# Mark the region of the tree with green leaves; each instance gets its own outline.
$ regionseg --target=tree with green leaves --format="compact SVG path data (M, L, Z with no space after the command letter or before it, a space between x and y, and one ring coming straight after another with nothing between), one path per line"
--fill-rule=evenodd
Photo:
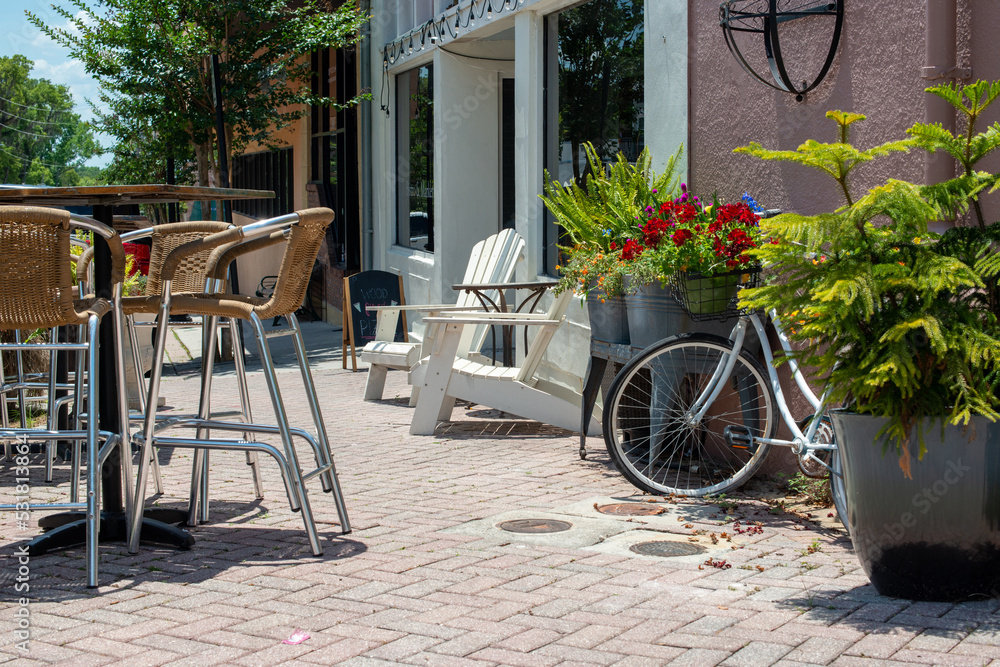
M976 169L977 163L1000 147L1000 123L978 132L977 121L1000 94L1000 82L979 82L962 87L947 83L926 90L952 103L964 123L958 135L936 124L918 123L908 130L909 137L861 151L850 143L850 128L865 116L833 110L826 115L838 125L836 142L807 141L794 151L768 150L756 143L736 150L767 160L783 160L819 170L834 178L845 197L841 208L814 216L787 213L761 223L774 242L756 253L773 271L774 279L763 287L745 291L740 299L747 307L777 310L789 323L790 337L803 345L795 355L800 363L814 367L836 401L846 401L856 412L889 418L885 433L900 448L900 467L909 475L911 433L920 433L918 455L924 455L923 429L914 428L926 420L968 425L972 414L1000 420L1000 303L997 298L997 283L1000 278L1000 223L986 223L978 199L984 192L997 189L1000 175ZM961 174L941 184L921 185L893 179L860 194L852 189L851 176L858 167L887 155L916 148L949 153L961 165ZM975 224L955 227L940 235L929 231L928 223L962 216L973 210Z
M91 7L85 0L67 0L66 6L54 6L55 11L73 25L67 29L47 25L37 16L28 12L30 22L81 60L101 86L100 105L94 104L98 128L116 139L110 173L118 179L134 181L162 180L168 155L196 165L189 178L201 185L219 183L213 57L218 57L227 149L235 155L254 142L272 146L271 135L305 114L304 104L337 104L334 100L312 96L308 83L311 73L307 55L311 51L354 44L365 16L349 1L328 12L315 0L290 3L285 0L104 0Z
M100 153L100 148L90 127L73 111L74 103L67 87L53 84L45 79L30 78L33 62L21 55L0 58L0 182L61 185L70 172L80 168L87 159Z

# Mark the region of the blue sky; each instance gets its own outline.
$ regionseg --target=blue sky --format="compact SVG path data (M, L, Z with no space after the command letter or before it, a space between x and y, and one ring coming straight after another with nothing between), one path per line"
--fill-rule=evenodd
M30 76L34 78L45 78L54 83L68 86L73 97L77 112L85 120L93 117L86 99L98 100L98 84L86 73L81 62L70 57L68 50L52 41L27 21L25 10L31 11L49 25L65 26L68 22L51 9L52 0L2 0L5 27L0 30L0 56L24 55L35 63ZM105 156L91 160L87 164L103 166L111 159ZM99 134L99 140L105 147L110 143L110 138ZM68 3L55 0L55 4L69 8Z

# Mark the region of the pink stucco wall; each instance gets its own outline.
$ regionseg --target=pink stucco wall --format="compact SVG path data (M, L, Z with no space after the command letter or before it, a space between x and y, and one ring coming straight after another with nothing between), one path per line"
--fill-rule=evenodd
M824 117L827 110L838 109L866 114L867 120L857 124L852 140L861 148L902 137L912 123L924 120L925 80L920 77L925 60L925 3L902 0L847 3L843 33L838 55L824 82L799 103L793 95L768 88L745 73L727 50L718 23L718 3L690 0L691 21L689 154L693 187L700 192L716 191L730 201L748 190L766 207L810 213L828 210L843 203L838 188L829 177L796 165L763 162L751 157L731 153L734 148L755 140L766 147L793 150L809 137L821 141L834 141L833 123ZM1000 78L1000 59L995 45L1000 29L1000 5L974 0L958 0L957 63L973 67L973 77ZM861 191L890 177L923 182L925 155L921 150L858 168L853 190ZM786 59L791 62L819 62L829 42L829 34L813 34L787 47ZM1000 206L991 201L987 207L994 220L1000 213ZM986 167L1000 170L1000 156ZM992 113L990 123L1000 117L1000 109Z
M924 27L922 3L905 2L848 3L839 53L823 83L798 103L793 95L766 87L745 73L726 49L717 20L718 8L714 3L692 0L691 109L690 117L691 179L697 191L716 190L726 199L736 198L746 189L767 207L812 214L842 204L838 188L830 178L796 165L763 162L752 157L732 154L733 149L755 140L766 147L793 150L808 138L831 142L835 137L833 123L824 117L827 110L838 109L866 114L869 119L858 124L852 140L862 147L901 137L904 129L923 117L921 67L923 63ZM857 186L885 177L891 171L895 176L917 181L923 174L923 156L912 155L892 159L892 164L867 168L857 181ZM813 52L799 53L799 60L817 62L830 41L829 35L816 35ZM786 50L786 60L794 62L797 54Z
M924 101L928 82L921 78L921 69L926 63L926 2L899 0L847 3L843 33L837 58L823 83L799 103L793 95L768 88L745 73L727 49L718 22L719 3L713 1L690 0L690 119L688 149L691 185L697 193L717 192L724 200L736 200L747 190L764 206L810 214L832 209L844 203L836 183L824 174L797 165L761 161L753 157L733 154L733 149L755 140L768 148L793 150L806 140L835 141L834 125L824 115L830 108L866 114L851 139L862 148L905 137L905 129L925 118ZM973 78L1000 79L1000 52L995 43L1000 30L1000 4L978 0L957 0L956 64L973 68ZM890 177L923 183L926 154L918 150L857 168L852 190L858 194ZM798 42L785 53L789 61L821 62L830 36L802 33ZM987 223L1000 219L1000 193L983 196ZM793 412L800 418L812 411L795 390L787 392ZM1000 154L980 163L982 168L1000 172ZM980 126L980 130L1000 119L1000 102ZM782 383L788 391L793 387L786 367L781 367Z

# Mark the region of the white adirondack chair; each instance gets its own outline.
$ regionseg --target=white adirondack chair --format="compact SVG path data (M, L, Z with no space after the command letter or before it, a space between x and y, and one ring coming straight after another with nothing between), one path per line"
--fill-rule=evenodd
M476 311L482 308L473 292L461 291L455 304L439 305L413 305L378 308L378 321L375 340L368 343L361 351L361 360L370 364L364 399L370 401L381 399L387 371L391 369L410 371L426 353L420 350L430 344L434 327L427 326L423 342L393 342L399 316L402 311L419 312L429 316L451 311ZM511 282L517 262L522 259L525 241L514 229L506 229L477 243L472 250L462 284L494 284ZM479 358L481 349L489 330L489 325L467 327L455 353L464 358ZM409 405L416 405L419 387L414 384ZM496 303L498 295L495 290L484 293Z
M553 335L564 320L567 308L572 299L572 292L566 291L556 297L548 312L543 314L465 313L447 314L425 318L425 322L439 327L430 354L411 371L411 382L421 389L409 432L415 435L432 435L439 421L449 421L456 399L466 400L516 415L574 431L579 431L581 420L581 394L565 386L540 378L535 374ZM467 329L488 324L499 325L523 325L537 327L538 331L527 350L523 364L519 367L498 367L459 357L460 342ZM588 435L601 433L599 412L588 424Z

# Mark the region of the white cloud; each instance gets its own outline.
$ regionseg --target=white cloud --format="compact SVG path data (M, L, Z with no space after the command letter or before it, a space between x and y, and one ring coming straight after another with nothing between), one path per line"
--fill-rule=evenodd
M45 78L56 84L66 85L70 90L76 105L76 111L85 117L90 117L90 112L86 100L98 101L98 84L86 71L82 61L75 59L53 64L44 59L34 60L34 67L31 73L32 78Z
M53 13L51 19L44 22L55 30L62 30L74 35L79 35L79 30L77 26L74 22ZM45 33L31 26L37 33L31 43L31 46L37 48L46 48L55 47L62 48ZM81 11L74 16L78 19L86 19L89 15L85 12ZM58 19L63 19L63 23L53 23Z

